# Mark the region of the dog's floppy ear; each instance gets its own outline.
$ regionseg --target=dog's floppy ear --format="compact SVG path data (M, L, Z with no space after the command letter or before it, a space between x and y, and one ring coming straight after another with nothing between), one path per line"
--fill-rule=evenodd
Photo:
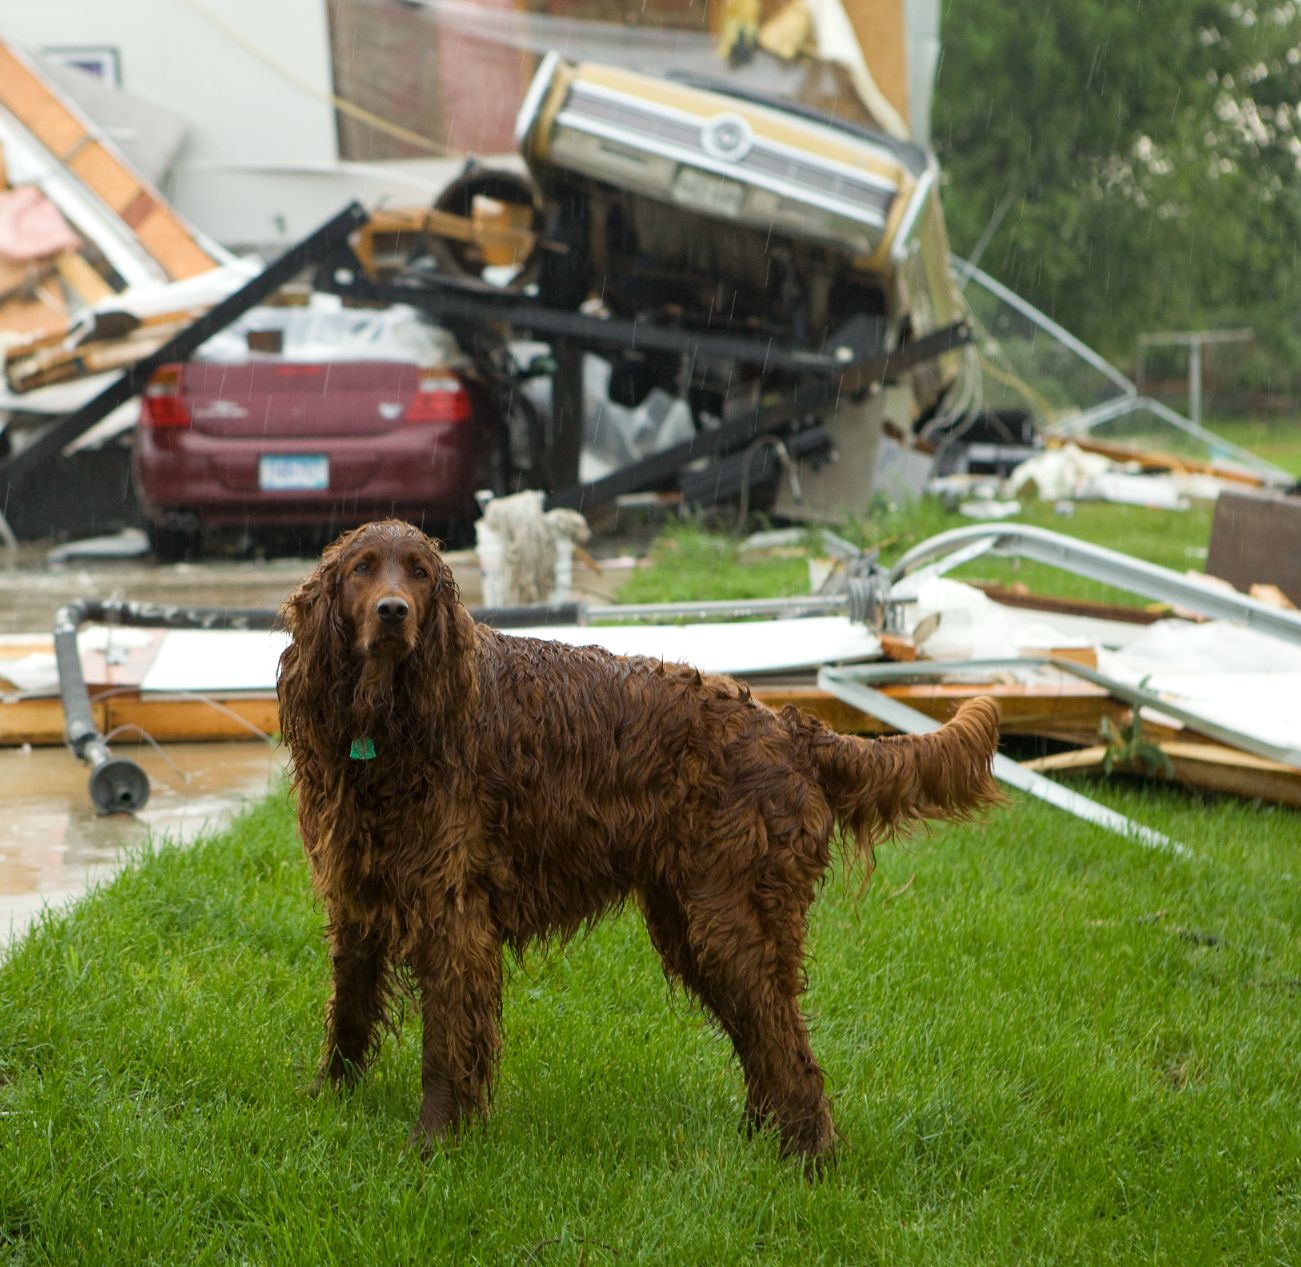
M337 599L342 560L359 529L342 535L324 551L318 565L287 598L280 610L278 624L290 633L292 640L280 658L277 685L281 732L292 746L297 735L319 734L334 706L330 684L347 681L348 635Z
M343 534L325 549L317 566L291 593L280 608L278 625L288 630L295 640L312 638L319 635L318 625L328 609L336 607L334 603L343 555L361 530L357 529Z
M474 621L460 600L459 590L451 570L435 548L430 552L434 581L432 607L425 621L415 665L420 681L414 694L424 710L437 718L438 729L446 728L453 719L473 710L479 702L475 655L476 630Z

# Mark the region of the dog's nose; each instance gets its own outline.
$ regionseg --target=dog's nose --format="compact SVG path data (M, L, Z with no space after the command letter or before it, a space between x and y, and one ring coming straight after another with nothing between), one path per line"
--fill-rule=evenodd
M379 600L376 610L381 620L387 623L398 623L404 620L408 614L409 608L408 604L404 599L394 596L389 596Z

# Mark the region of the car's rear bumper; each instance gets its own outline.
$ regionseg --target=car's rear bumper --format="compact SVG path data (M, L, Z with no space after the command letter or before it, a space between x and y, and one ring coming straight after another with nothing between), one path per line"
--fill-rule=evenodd
M399 426L384 434L347 438L238 440L209 436L193 430L157 431L143 425L136 430L134 469L137 491L147 518L158 521L175 509L195 513L204 524L277 524L331 522L393 514L405 517L456 517L471 512L475 461L474 428L468 421L440 424ZM329 458L329 484L325 489L263 490L259 483L260 458L274 455L323 455Z

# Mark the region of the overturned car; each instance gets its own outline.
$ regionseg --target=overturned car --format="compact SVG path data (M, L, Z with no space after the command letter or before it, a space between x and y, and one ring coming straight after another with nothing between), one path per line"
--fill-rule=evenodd
M633 313L669 307L711 327L745 327L816 344L852 317L867 314L895 324L909 317L914 335L957 316L936 197L935 161L923 147L859 124L713 81L655 78L592 63L568 64L553 53L542 62L518 116L517 140L547 209L546 236L569 249L545 254L540 285L550 299L574 301L596 293L613 312ZM925 260L922 239L938 233L936 260Z

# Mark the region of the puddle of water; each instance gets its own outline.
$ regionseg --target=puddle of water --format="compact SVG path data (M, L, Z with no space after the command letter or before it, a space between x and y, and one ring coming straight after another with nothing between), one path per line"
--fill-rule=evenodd
M143 745L115 749L137 761L150 779L151 796L143 811L136 815L97 816L89 796L86 768L64 748L0 749L0 804L5 805L5 823L0 832L0 949L29 925L44 906L65 904L114 873L126 852L152 836L183 844L225 825L242 806L276 787L287 757L284 750L257 743L191 743L166 745L161 753Z

